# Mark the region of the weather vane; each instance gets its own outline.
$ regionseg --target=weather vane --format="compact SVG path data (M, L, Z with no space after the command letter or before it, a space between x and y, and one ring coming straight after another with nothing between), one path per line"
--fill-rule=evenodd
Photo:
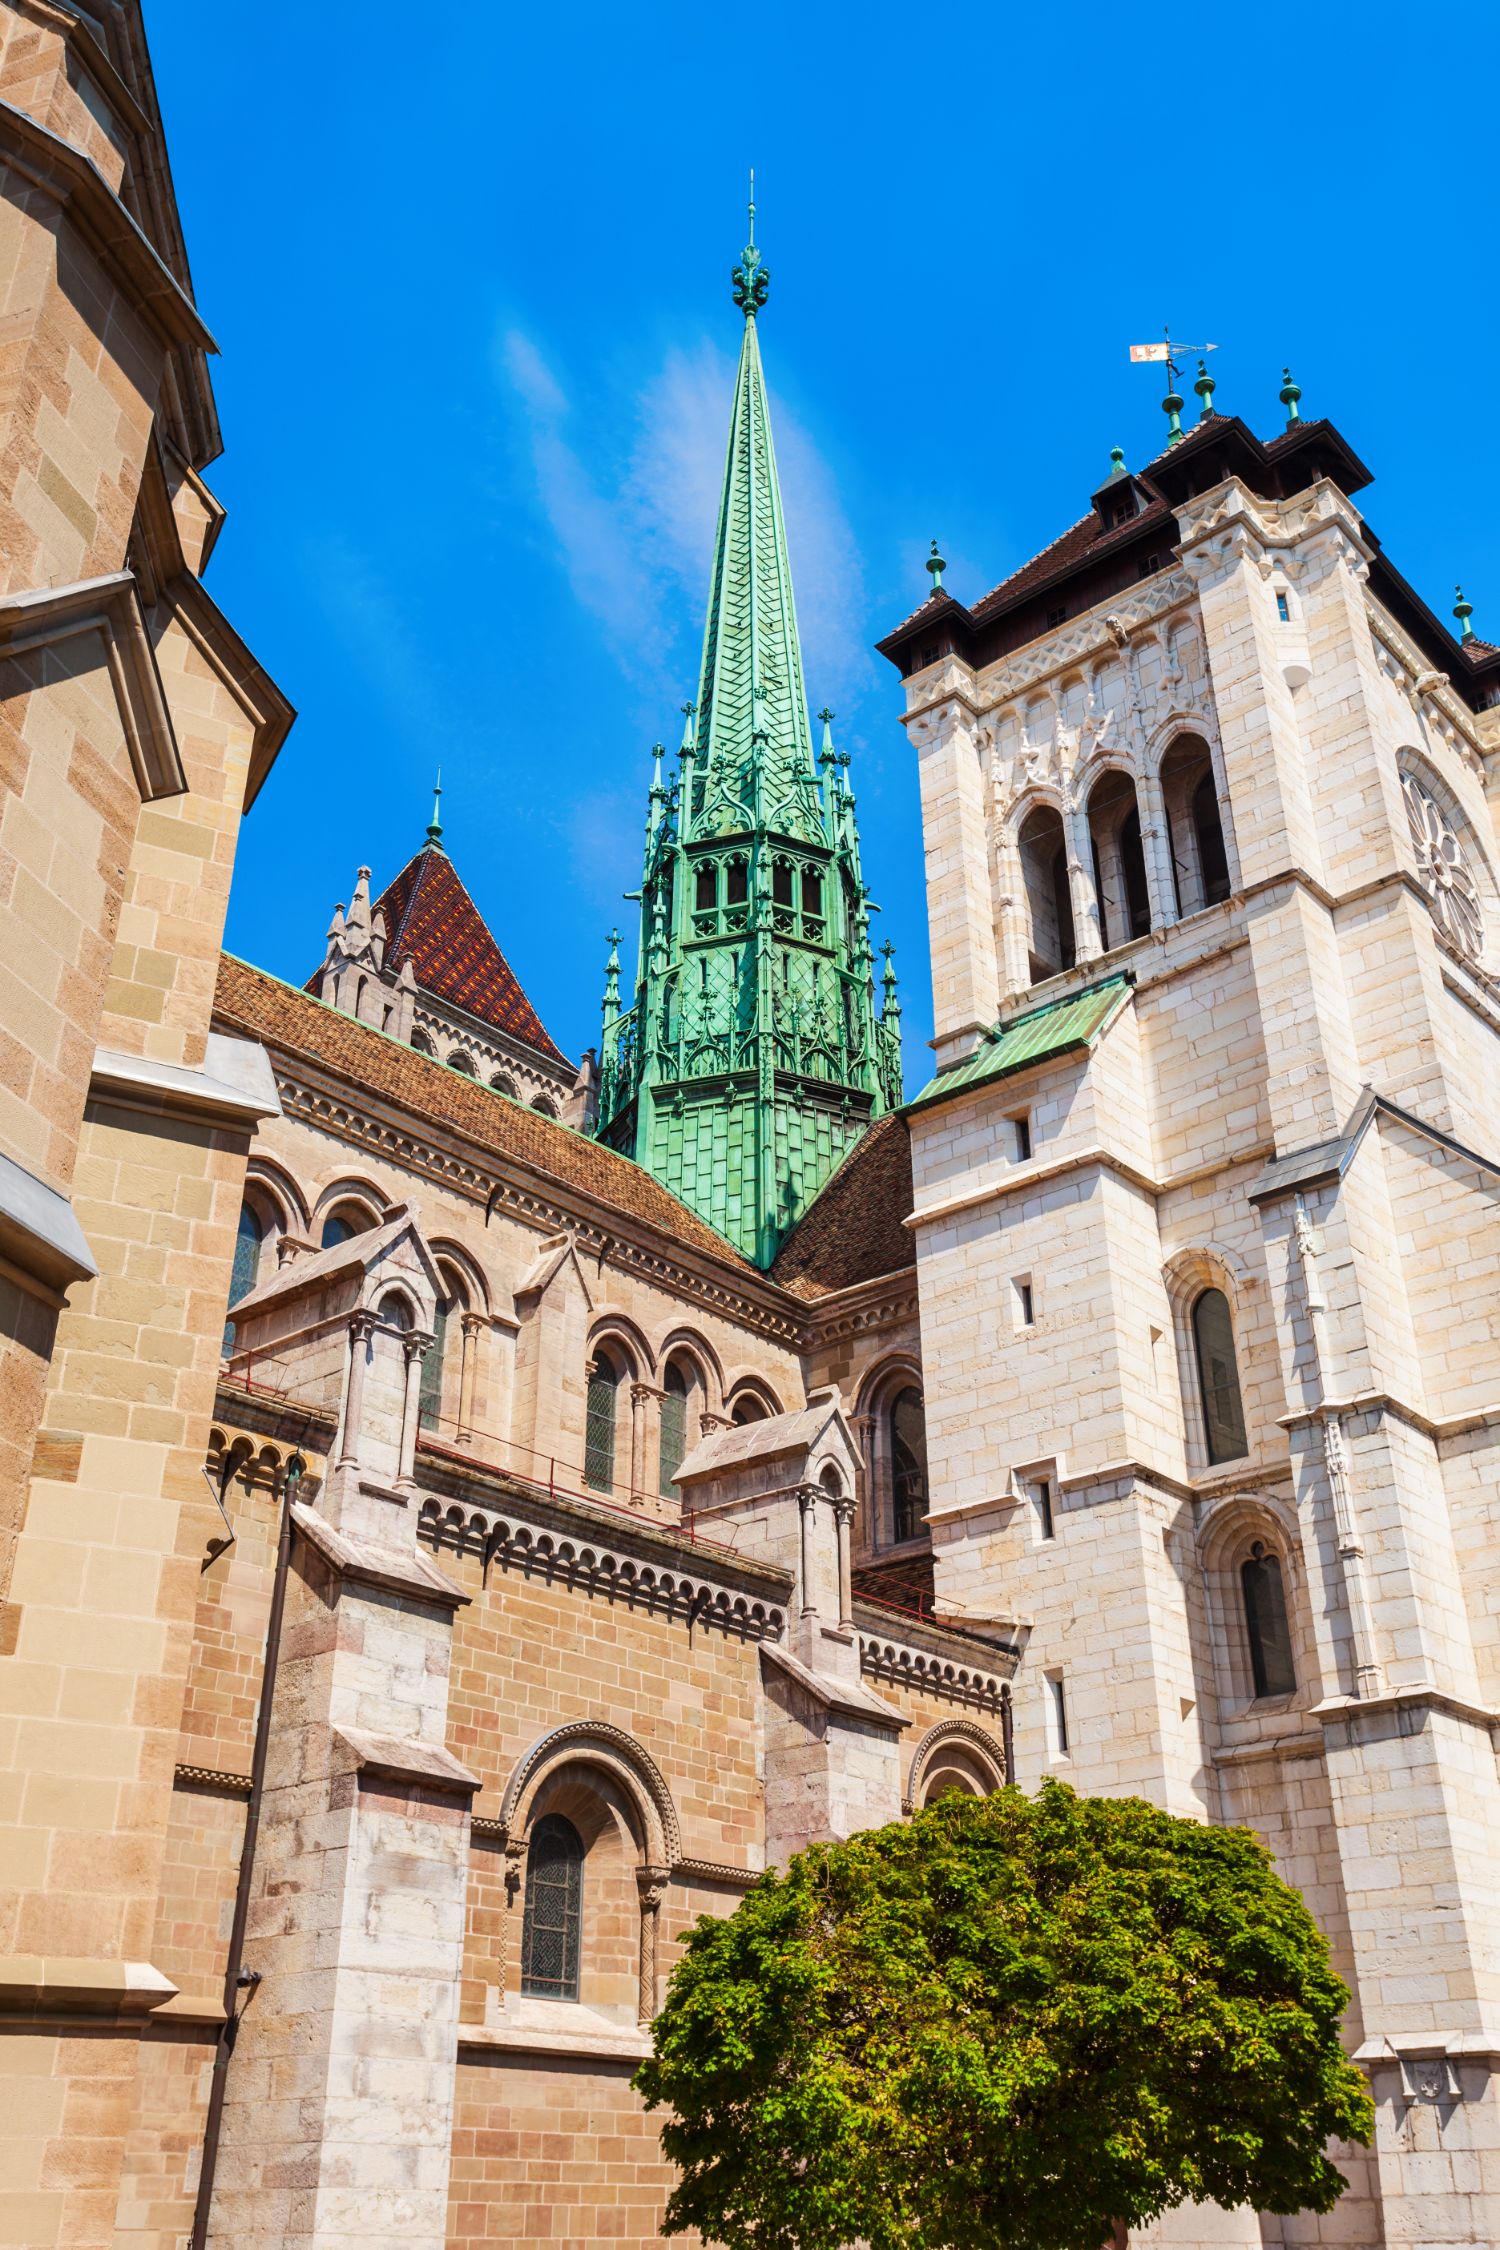
M1176 387L1179 370L1176 354L1182 352L1204 355L1219 347L1212 342L1201 344L1173 343L1168 327L1164 326L1162 342L1129 346L1131 362L1165 364L1167 388L1162 407L1169 420L1169 446L1182 439L1181 415L1184 402Z

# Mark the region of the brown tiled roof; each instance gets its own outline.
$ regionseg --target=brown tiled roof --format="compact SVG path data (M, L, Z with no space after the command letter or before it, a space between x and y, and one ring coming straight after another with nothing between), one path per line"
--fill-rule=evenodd
M980 623L995 609L1009 605L1014 599L1095 554L1128 542L1145 526L1157 522L1176 526L1172 511L1164 501L1155 501L1119 525L1103 528L1096 512L1088 514L974 604L971 616Z
M551 1061L566 1066L567 1060L550 1038L445 851L431 844L425 845L385 889L373 908L384 915L388 935L386 963L396 971L409 958L418 986L541 1052Z
M914 1234L901 1223L913 1207L910 1137L905 1117L895 1114L879 1120L857 1142L782 1247L770 1270L771 1278L791 1294L809 1301L867 1280L915 1267Z
M481 1150L524 1165L561 1190L573 1190L745 1275L755 1272L749 1261L633 1161L429 1058L230 955L221 956L214 1015L224 1029L258 1039L290 1056L309 1058L410 1113L458 1131Z

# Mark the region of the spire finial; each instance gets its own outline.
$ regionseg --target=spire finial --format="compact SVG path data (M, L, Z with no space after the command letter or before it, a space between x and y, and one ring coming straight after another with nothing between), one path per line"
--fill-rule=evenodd
M1200 420L1212 417L1216 411L1213 406L1213 397L1216 387L1216 381L1208 373L1205 360L1200 359L1198 376L1193 387L1200 402Z
M1293 380L1290 367L1283 367L1283 385L1278 396L1288 412L1286 426L1289 431L1300 422L1299 402L1302 395L1301 389Z
M439 766L436 776L432 816L426 831L427 842L433 845L441 845L442 827L440 819L440 807L442 791L441 778L441 770Z
M937 542L934 538L931 544L930 553L925 565L932 578L932 592L934 596L943 589L943 574L946 568L946 560L940 553Z
M1477 638L1472 625L1472 614L1473 606L1465 597L1461 585L1455 585L1455 592L1458 598L1451 613L1460 624L1460 643L1467 644Z
M1177 370L1168 326L1164 325L1163 333L1165 342L1164 359L1166 370L1166 391L1162 404L1163 411L1167 415L1169 432L1168 443L1169 448L1182 440L1184 434L1181 423L1181 415L1185 401L1176 388Z
M1111 467L1108 481L1114 481L1126 474L1124 449L1116 444L1111 450L1110 457Z
M749 239L732 274L732 290L734 302L742 311L747 320L752 319L766 301L769 282L769 272L756 245L754 231L755 215L754 174L752 169L750 176L749 219Z

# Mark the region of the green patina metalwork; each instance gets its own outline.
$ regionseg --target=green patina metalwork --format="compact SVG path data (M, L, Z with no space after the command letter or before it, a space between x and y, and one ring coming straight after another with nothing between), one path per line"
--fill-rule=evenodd
M650 782L635 999L622 1009L618 933L612 936L605 988L597 1136L636 1160L763 1268L869 1122L901 1102L900 1011L887 948L883 1013L875 1010L870 898L862 877L848 755L835 749L828 710L815 758L757 328L770 277L754 238L753 203L749 241L731 278L744 329L714 553L697 701L687 706L677 776L666 782L658 743Z
M951 1099L1037 1063L1073 1050L1091 1047L1123 1008L1133 987L1126 976L1113 976L1094 986L1038 1008L989 1033L970 1055L941 1072L906 1105L910 1110Z

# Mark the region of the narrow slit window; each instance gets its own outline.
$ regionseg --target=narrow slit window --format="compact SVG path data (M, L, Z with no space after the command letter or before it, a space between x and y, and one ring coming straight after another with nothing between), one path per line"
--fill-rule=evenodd
M1276 595L1276 601L1278 617L1281 622L1290 622L1290 612L1288 595L1283 591L1278 591Z
M714 862L703 862L697 867L695 883L695 910L701 912L712 910L716 907L718 894L718 871Z
M1029 1277L1019 1277L1013 1283L1014 1292L1016 1324L1018 1328L1029 1328L1035 1322L1035 1302L1032 1282Z
M1047 1674L1047 1682L1054 1756L1065 1759L1070 1756L1070 1745L1065 1685L1061 1673Z
M1020 1113L1011 1120L1014 1133L1014 1159L1018 1162L1026 1162L1032 1157L1032 1137L1029 1116Z
M821 873L814 869L805 869L802 875L802 910L804 915L821 918L823 910L823 886Z
M748 871L746 861L742 858L733 858L726 865L726 901L730 906L744 904L748 897Z
M773 866L773 904L790 908L793 904L793 868L787 860L777 860Z
M1038 1538L1043 1541L1052 1541L1055 1536L1055 1528L1051 1479L1039 1479L1034 1488L1034 1501Z

